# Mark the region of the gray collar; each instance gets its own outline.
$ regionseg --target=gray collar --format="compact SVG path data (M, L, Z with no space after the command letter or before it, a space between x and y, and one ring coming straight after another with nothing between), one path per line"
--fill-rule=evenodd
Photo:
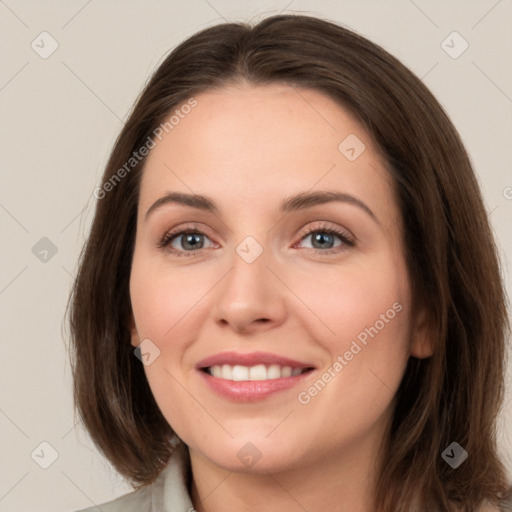
M151 503L150 512L190 512L194 510L188 489L190 465L190 460L187 446L179 440L176 444L176 448L168 464L151 486Z

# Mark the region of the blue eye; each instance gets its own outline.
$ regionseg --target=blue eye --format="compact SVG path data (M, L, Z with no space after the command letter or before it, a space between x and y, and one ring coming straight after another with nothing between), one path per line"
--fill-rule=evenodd
M330 228L316 228L307 232L305 236L301 239L311 238L311 242L314 250L318 249L325 253L325 249L329 250L337 247L341 247L345 245L351 246L354 245L352 240L346 233ZM336 245L332 245L337 237L340 241L340 243ZM328 251L331 252L338 252L336 251Z
M162 249L169 249L171 253L177 256L194 256L199 251L203 249L210 249L213 244L206 234L193 226L182 230L170 232L165 235L158 244L158 247ZM346 232L328 227L320 226L309 230L302 236L301 241L311 236L313 247L305 249L314 251L321 254L339 253L348 247L356 245L354 239ZM337 237L341 241L336 245L332 245ZM205 238L210 241L210 245L205 245Z
M199 250L210 247L205 247L204 238L208 236L196 229L190 229L166 234L159 244L160 248L171 247L173 252L178 253L179 256L184 255L189 256ZM191 254L185 254L190 252Z

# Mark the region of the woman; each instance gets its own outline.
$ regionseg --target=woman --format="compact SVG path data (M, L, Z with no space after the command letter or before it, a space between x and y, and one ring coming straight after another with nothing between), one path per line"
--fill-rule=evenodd
M346 28L313 17L278 15L252 26L230 23L206 29L180 44L163 62L143 91L114 147L100 187L96 190L97 210L70 302L76 406L96 445L137 490L100 507L106 511L320 510L373 512L506 510L512 496L495 441L496 420L503 395L507 316L496 250L475 176L457 132L434 97L416 76L381 48Z

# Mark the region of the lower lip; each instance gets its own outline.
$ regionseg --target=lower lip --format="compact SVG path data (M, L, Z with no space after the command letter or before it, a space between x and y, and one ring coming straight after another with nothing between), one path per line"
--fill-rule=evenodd
M287 390L292 388L301 382L311 374L313 370L307 371L299 375L288 377L257 381L235 381L214 377L204 371L198 371L205 380L208 386L219 395L234 401L247 402L261 400L281 391Z

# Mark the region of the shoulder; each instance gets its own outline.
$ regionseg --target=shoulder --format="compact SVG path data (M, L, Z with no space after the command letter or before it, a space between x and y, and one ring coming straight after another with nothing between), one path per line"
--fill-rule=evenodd
M150 486L142 488L119 497L111 501L100 504L84 509L77 510L76 512L98 512L98 508L103 512L149 512L151 504L151 495Z
M76 512L121 512L148 512L152 511L165 512L179 510L193 510L188 488L188 475L190 467L188 448L182 443L178 443L167 465L153 482L111 501L84 509L77 510Z

